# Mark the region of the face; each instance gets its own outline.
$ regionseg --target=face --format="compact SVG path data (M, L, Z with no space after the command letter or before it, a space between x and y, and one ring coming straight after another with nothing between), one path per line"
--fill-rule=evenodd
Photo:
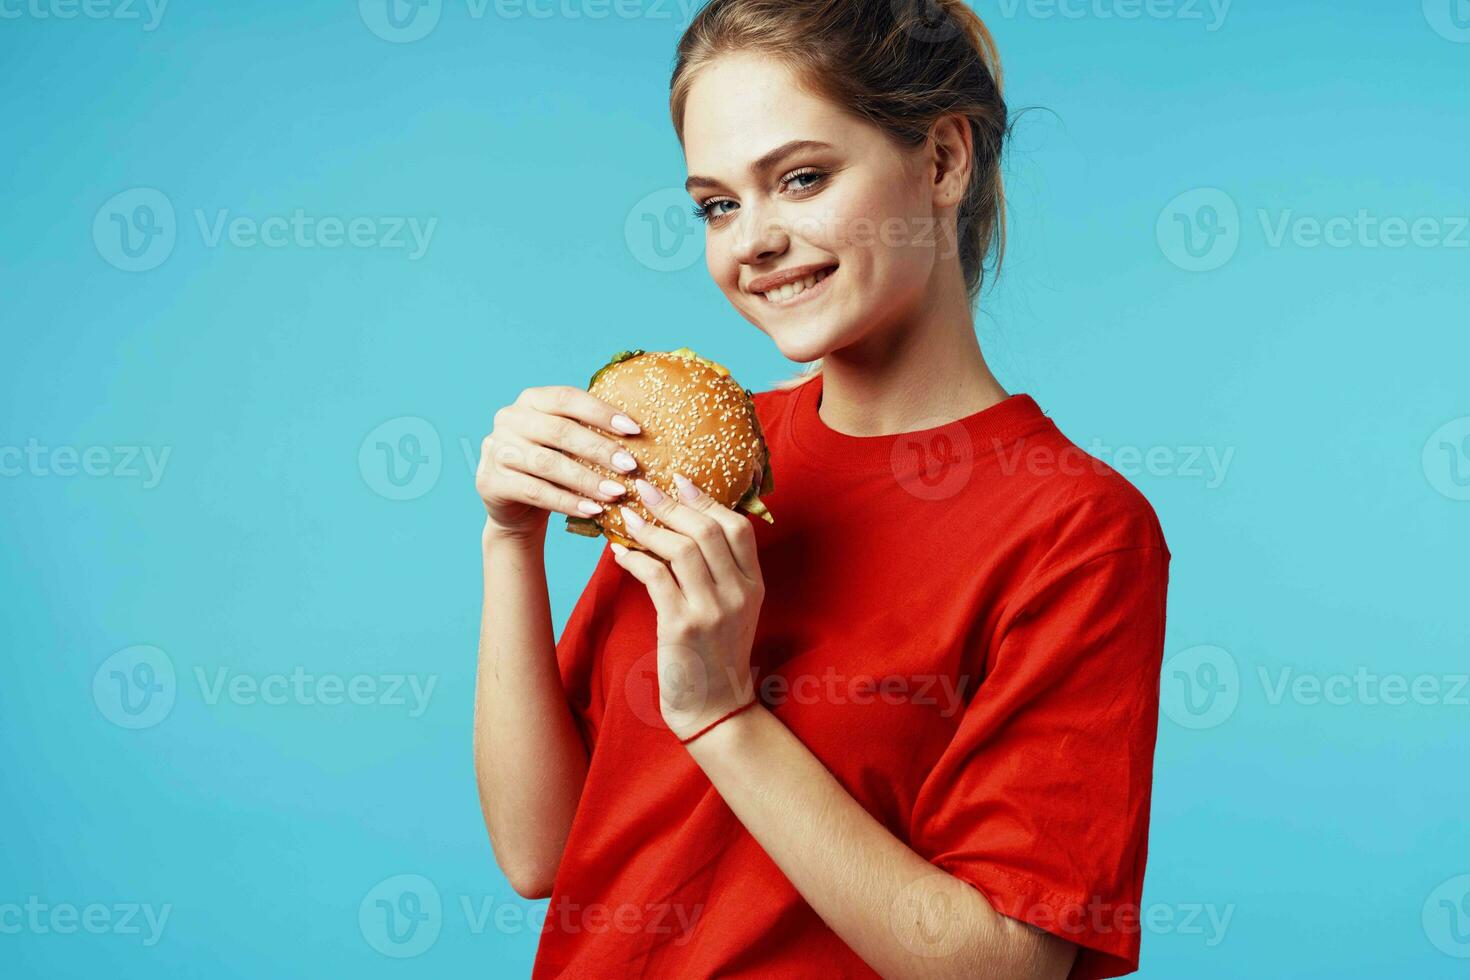
M772 338L788 360L807 362L852 345L880 330L904 323L923 302L945 241L936 224L935 192L925 153L898 148L880 129L807 92L784 66L757 54L728 54L705 66L692 84L684 112L684 149L691 195L706 221L706 256L709 272L731 304L747 319Z

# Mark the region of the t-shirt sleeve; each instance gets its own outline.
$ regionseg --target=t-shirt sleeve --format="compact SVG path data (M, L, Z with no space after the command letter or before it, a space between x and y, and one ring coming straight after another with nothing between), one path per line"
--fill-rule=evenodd
M556 645L557 661L567 700L589 754L595 746L603 714L604 704L598 681L599 652L603 647L612 623L612 605L619 582L620 568L613 559L611 549L605 545L601 555L565 624Z
M936 866L976 887L997 911L1079 944L1070 980L1119 976L1137 970L1140 946L1139 911L1147 847L1169 557L1161 537L1153 544L1117 548L1042 570L1003 611L982 680L953 737L916 797L911 836L914 849Z

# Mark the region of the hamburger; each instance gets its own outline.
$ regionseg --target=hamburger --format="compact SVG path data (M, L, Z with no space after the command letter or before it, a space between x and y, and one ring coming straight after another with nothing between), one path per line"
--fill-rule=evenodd
M636 492L632 480L639 476L666 494L678 497L673 475L680 472L721 505L775 522L758 495L775 489L768 448L758 422L751 390L741 388L726 368L683 347L669 352L621 351L591 376L587 391L636 419L642 431L635 435L616 434L617 441L638 461L639 469L630 474L612 470L594 461L584 461L601 476L624 485L629 491L619 502L652 523L659 523ZM647 551L628 535L617 505L611 505L601 514L593 518L568 516L566 530L591 537L606 536L609 541Z

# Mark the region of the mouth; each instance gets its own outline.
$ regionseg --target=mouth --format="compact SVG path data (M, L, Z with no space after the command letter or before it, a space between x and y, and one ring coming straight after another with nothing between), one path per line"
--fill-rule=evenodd
M784 307L811 301L829 290L828 282L838 269L836 264L816 270L799 279L769 290L754 293L770 305Z

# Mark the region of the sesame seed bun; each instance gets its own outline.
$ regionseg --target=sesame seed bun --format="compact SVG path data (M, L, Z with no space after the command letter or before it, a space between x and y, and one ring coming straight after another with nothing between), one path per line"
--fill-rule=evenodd
M639 462L639 469L628 475L593 461L584 461L595 473L626 486L628 493L595 518L567 517L567 530L589 536L605 535L610 541L641 550L648 550L628 536L618 505L628 506L646 520L658 523L635 490L633 479L640 476L666 494L677 496L673 473L681 473L721 505L775 522L758 496L775 488L767 447L756 416L752 392L741 387L723 366L697 355L689 347L667 352L623 351L593 375L587 390L637 420L642 430L637 435L610 434Z

